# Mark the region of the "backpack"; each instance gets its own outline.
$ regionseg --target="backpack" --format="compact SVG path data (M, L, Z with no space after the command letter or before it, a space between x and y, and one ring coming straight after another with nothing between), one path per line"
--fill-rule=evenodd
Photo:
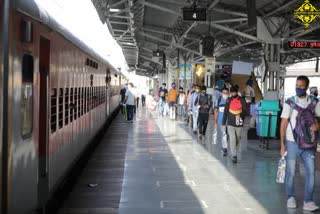
M315 106L316 106L318 102L319 101L315 98L312 99L310 104L305 109L297 105L294 101L294 97L292 98L287 100L286 102L289 106L297 111L298 111L298 115L296 119L296 125L294 129L293 128L291 123L289 120L295 141L297 142L300 149L313 149L317 147L317 143L319 138L319 133L316 131L311 131L311 126L316 120L314 113Z

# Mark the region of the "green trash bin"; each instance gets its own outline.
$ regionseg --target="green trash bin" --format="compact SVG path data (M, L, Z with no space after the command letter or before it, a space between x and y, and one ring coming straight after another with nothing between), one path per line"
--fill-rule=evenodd
M257 112L256 117L257 117L256 121L257 135L260 137L275 137L276 135L277 121L278 117L278 113L280 110L279 106L279 102L275 100L262 100L260 105L257 109Z

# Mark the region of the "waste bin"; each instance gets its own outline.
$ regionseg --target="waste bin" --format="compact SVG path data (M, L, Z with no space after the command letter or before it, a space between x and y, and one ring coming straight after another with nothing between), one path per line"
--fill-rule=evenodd
M280 110L279 106L279 102L275 100L262 100L259 107L257 108L256 117L256 125L257 135L260 137L275 137L276 135L278 113Z

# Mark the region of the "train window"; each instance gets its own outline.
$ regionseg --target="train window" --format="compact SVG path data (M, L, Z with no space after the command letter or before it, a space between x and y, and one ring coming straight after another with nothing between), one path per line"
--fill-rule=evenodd
M22 42L31 43L33 40L33 26L31 21L22 20L21 23L21 40Z
M93 86L94 76L92 73L90 76L90 86L92 87Z
M90 61L89 58L86 58L86 65L89 66L90 65Z
M86 108L86 114L89 110L90 106L90 94L89 87L86 87L86 106L85 110Z
M27 138L31 137L32 133L33 125L33 77L34 63L33 56L28 54L23 55L22 70L22 78L21 99L21 130L22 136L23 138Z
M90 67L93 67L93 62L94 61L90 60Z
M63 126L63 90L64 92L63 88L60 88L59 91L59 105L58 122L59 128L60 130Z
M74 91L74 102L73 100L74 107L73 105L74 109L74 116L73 116L75 120L78 118L78 109L80 105L79 100L78 88L75 88Z
M68 125L69 123L69 88L66 88L65 91L65 125Z
M81 95L82 93L81 97L82 95L81 100L81 117L84 113L85 101L85 92L84 94L85 89L83 88L81 88Z
M57 127L57 89L55 88L54 87L51 91L51 115L50 119L51 127L51 133L54 133L56 131Z
M70 88L70 98L69 103L70 119L70 124L73 120L74 108L75 101L74 100L74 89L72 88Z

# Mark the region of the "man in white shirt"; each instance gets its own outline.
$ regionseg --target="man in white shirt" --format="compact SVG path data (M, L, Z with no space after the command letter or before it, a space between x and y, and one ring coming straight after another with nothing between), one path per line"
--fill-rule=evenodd
M135 98L133 88L133 84L131 83L130 82L127 90L126 90L124 103L126 104L127 112L127 121L129 122L133 122L133 118L135 102Z
M298 111L294 109L286 102L283 107L281 118L282 118L280 131L281 135L281 149L280 153L282 157L287 151L286 158L286 190L288 198L287 203L288 208L297 208L294 191L294 184L295 168L298 156L302 158L305 168L305 184L304 201L303 210L310 211L314 211L320 208L313 202L314 181L315 167L315 156L316 148L306 149L301 149L295 141L293 134L293 130L297 123L296 119L298 115ZM305 109L311 103L314 98L306 93L309 85L309 81L308 77L304 76L299 76L296 81L296 95L291 99L300 107ZM314 115L318 120L320 116L320 103L318 102L313 109ZM313 131L319 130L319 124L317 119L316 122L311 125L310 129Z

